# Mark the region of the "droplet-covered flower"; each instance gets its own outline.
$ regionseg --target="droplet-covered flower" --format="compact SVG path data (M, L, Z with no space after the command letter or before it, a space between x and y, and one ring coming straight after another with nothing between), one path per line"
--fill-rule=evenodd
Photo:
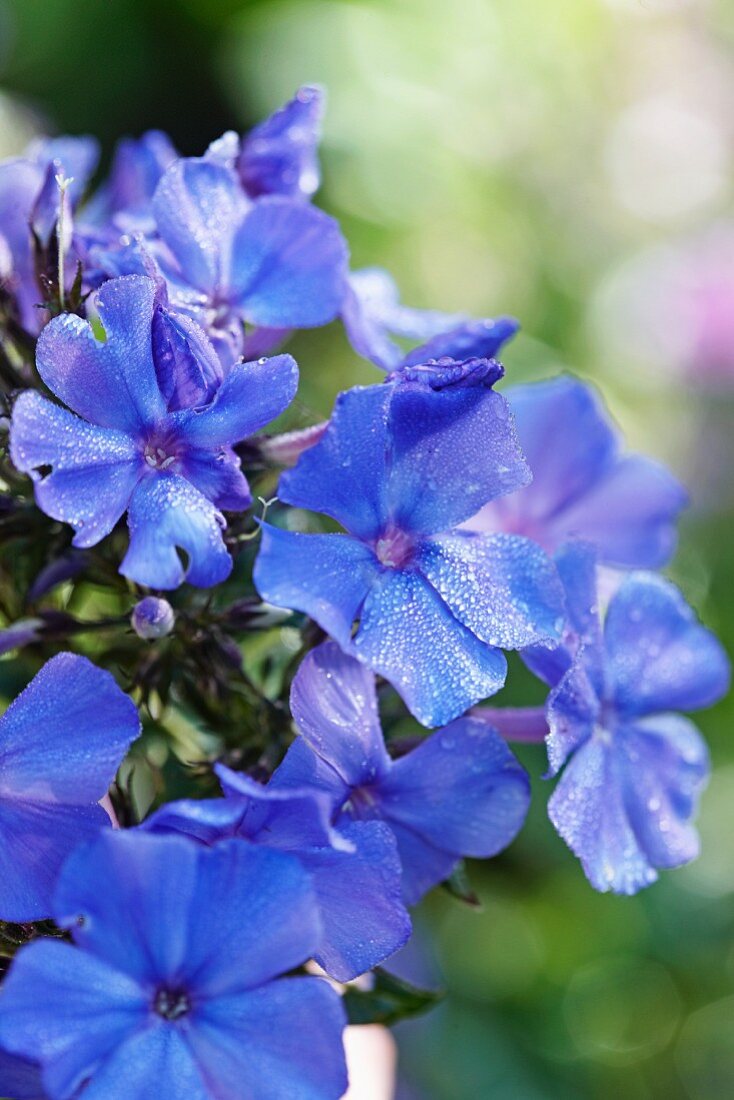
M250 505L250 493L232 446L280 414L295 394L298 370L290 355L236 365L223 380L221 365L204 333L188 318L171 314L160 302L155 283L145 276L128 276L108 281L96 296L96 306L107 340L97 340L89 323L73 315L61 315L45 327L38 342L37 365L42 379L71 412L30 391L21 394L14 407L11 429L11 453L15 466L33 477L37 503L48 515L74 526L76 547L92 547L108 534L127 510L131 543L119 570L140 584L163 589L176 588L184 579L203 588L224 580L233 566L221 535L226 523L220 509L240 511Z
M444 724L502 686L507 666L501 650L559 638L563 598L553 565L539 546L522 536L472 536L454 529L489 500L524 485L529 477L505 400L491 388L503 370L494 360L469 360L462 363L441 359L397 372L383 385L354 389L339 396L331 421L319 443L304 452L295 468L282 476L278 492L280 501L327 514L342 524L348 535L312 535L288 532L266 525L254 576L260 594L270 603L307 612L347 650L393 683L417 718L427 726Z

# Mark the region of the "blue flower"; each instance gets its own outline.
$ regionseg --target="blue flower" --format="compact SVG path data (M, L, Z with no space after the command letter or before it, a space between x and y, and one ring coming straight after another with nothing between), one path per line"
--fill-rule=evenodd
M61 865L72 850L110 822L100 805L131 742L138 736L140 725L136 707L117 685L112 676L81 657L64 652L48 662L0 719L0 920L23 922L47 918L51 914L53 892Z
M22 156L0 162L0 281L14 298L20 322L28 332L37 333L46 319L44 312L38 308L44 297L36 277L31 223L35 222L45 237L52 226L58 206L58 191L54 178L59 173L72 178L68 196L71 206L78 202L95 167L98 154L97 144L92 138L37 139L27 148ZM74 277L73 265L69 265L69 276Z
M321 920L321 936L313 957L333 978L346 982L374 967L405 944L411 933L410 919L401 901L401 867L391 829L377 821L346 825L337 832L330 823L331 801L313 788L277 789L272 785L264 786L219 764L216 770L227 798L176 802L163 807L148 819L142 828L158 833L177 832L209 844L234 836L293 854L311 877Z
M425 725L444 725L479 700L496 692L505 680L506 660L500 649L558 640L563 597L552 564L537 544L516 536L472 536L453 530L487 501L525 483L529 475L520 451L506 402L490 388L503 369L494 361L471 360L466 363L441 362L410 370L404 379L341 394L326 433L280 480L279 497L283 502L336 518L349 534L299 534L264 525L261 550L253 573L260 596L274 605L305 611L347 650L392 682L416 717Z
M291 856L230 841L209 850L176 837L149 836L136 832L107 833L72 856L64 869L55 898L54 919L70 932L76 945L41 939L19 951L4 985L0 1008L0 1044L12 1052L37 1059L51 1100L70 1100L82 1094L90 1100L114 1100L158 1096L170 1100L208 1100L247 1095L263 1100L339 1100L347 1085L341 1040L344 1019L339 999L324 980L311 977L281 977L310 958L319 938L318 912L308 877Z
M308 199L317 191L320 181L320 175L317 152L324 109L324 91L318 86L304 85L290 101L257 126L243 139L237 163L239 175L248 194L254 198L270 194L280 194L295 198Z
M221 537L225 521L219 509L241 511L250 504L250 493L232 446L278 415L294 397L298 368L290 356L237 364L222 382L222 368L202 331L188 318L175 316L157 303L155 283L143 276L130 276L106 282L95 300L107 340L97 340L89 323L71 314L56 318L43 330L37 346L37 367L45 383L71 412L30 391L22 394L14 406L11 429L11 454L16 467L34 477L37 504L47 514L75 527L74 546L91 547L107 535L127 510L131 543L120 568L123 574L140 583L163 589L176 588L185 578L197 586L212 586L228 576L233 563ZM184 567L178 548L189 557Z
M348 822L383 821L395 835L403 870L403 893L408 904L415 904L429 889L449 876L462 856L486 858L497 854L515 838L525 818L530 798L528 777L500 736L484 722L470 718L460 719L422 741L418 747L393 761L387 753L380 725L373 675L361 664L341 651L334 642L326 642L310 653L299 668L291 692L291 709L301 736L294 742L270 784L278 790L311 788L323 792L330 800L337 827L342 831Z
M513 318L472 320L463 314L452 314L411 308L401 305L395 282L388 273L378 268L370 268L351 273L342 307L342 318L349 340L356 351L386 371L393 371L405 366L413 366L444 357L460 360L494 357L505 342L512 338L519 326ZM425 341L406 354L392 337Z
M620 568L660 568L672 555L676 542L676 521L688 498L679 483L661 464L642 456L625 452L619 435L594 388L569 377L559 377L552 380L509 388L505 393L515 416L519 440L534 477L530 485L485 507L466 527L483 532L512 532L533 538L552 553L573 536L596 544L601 563Z
M0 1092L13 1100L46 1100L46 1095L44 1091L38 1066L32 1062L6 1053L0 1050Z
M559 554L558 565L566 587L570 630L565 646L555 654L535 650L526 656L536 672L554 686L547 701L549 774L566 767L549 804L549 817L579 859L590 882L597 890L631 894L657 879L657 869L675 867L696 857L699 843L692 819L709 770L707 748L694 724L675 712L709 706L725 693L729 679L728 659L715 637L698 623L676 587L656 574L630 573L610 601L602 626L597 605L594 551L588 544L570 544Z
M248 197L234 168L210 153L201 158L180 158L163 175L152 198L153 231L135 241L125 234L112 246L91 249L93 263L108 275L142 273L153 259L165 278L171 305L195 318L210 336L227 367L241 355L254 353L244 334L245 323L270 333L266 346L271 348L287 329L320 326L336 317L343 299L347 266L347 248L336 221L308 203L282 195L267 195L254 201ZM260 347L265 338L259 333Z
M95 197L94 203L98 208L103 205L106 217L114 219L118 230L130 232L135 229L148 229L152 220L150 205L157 186L163 174L177 158L178 154L169 137L161 131L150 130L137 139L123 139L117 145L107 185Z

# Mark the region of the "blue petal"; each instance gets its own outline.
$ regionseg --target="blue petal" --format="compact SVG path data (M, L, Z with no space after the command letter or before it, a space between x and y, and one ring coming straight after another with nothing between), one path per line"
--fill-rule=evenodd
M268 359L236 364L218 389L212 402L203 408L185 410L174 415L171 420L180 435L192 446L215 448L224 445L237 443L251 435L282 413L294 398L298 384L298 368L291 355L280 355Z
M152 338L153 354L159 387L170 411L204 405L211 401L223 379L223 368L206 334L191 318L180 312L173 312L160 306L154 312L152 326Z
M39 1068L35 1063L6 1053L0 1050L0 1086L5 1094L13 1100L46 1100Z
M139 827L142 831L161 835L174 834L190 838L210 846L223 839L236 836L243 816L243 807L236 799L212 798L204 799L186 799L164 804L146 819Z
M403 868L402 891L406 906L415 906L433 887L449 878L460 860L455 853L440 848L410 827L404 827L397 821L390 821L390 827L396 839L401 862Z
M209 849L176 836L157 836L137 830L107 833L71 857L64 869L57 893L55 919L70 930L78 945L147 985L177 981L202 1000L250 989L304 962L315 951L321 933L315 900L308 878L294 857L236 840L224 840ZM135 920L120 920L120 913L135 914Z
M392 683L416 718L426 727L442 725L457 717L472 705L498 691L505 681L506 661L502 653L482 642L456 619L435 592L419 574L406 571L390 571L384 573L365 601L360 626L354 642L356 655Z
M110 823L105 811L95 804L83 805L76 801L71 805L46 798L42 800L25 799L3 794L0 804L0 920L22 923L46 919L53 913L53 897L61 869L68 857L77 847L95 836Z
M657 874L639 843L629 822L620 773L619 755L614 746L595 736L581 746L569 762L549 802L549 815L556 829L582 863L583 869L592 886L603 892L610 890L616 893L633 894L656 880Z
M302 737L321 758L330 764L347 785L354 786L373 782L390 767L390 761L384 743L378 712L373 673L359 662L347 655L333 642L326 642L310 652L303 660L293 681L290 698L291 714Z
M522 652L522 659L533 672L551 686L555 686L569 669L580 646L584 646L586 670L597 693L601 695L604 687L603 666L605 658L603 647L597 588L597 556L595 548L588 543L572 541L566 544L556 553L554 560L564 588L566 623L561 644L552 649L540 646L530 647Z
M132 1097L145 1099L163 1095L168 1100L210 1100L212 1094L195 1061L188 1034L184 1031L155 1019L129 1037L101 1064L81 1093L85 1100L128 1100Z
M0 164L0 252L6 253L3 264L3 285L15 299L22 324L26 330L32 333L37 332L47 315L36 306L44 298L35 277L31 236L29 226L33 205L43 181L43 168L22 158L14 158Z
M175 474L160 472L145 477L135 490L129 509L130 546L120 567L120 573L141 584L162 589L175 589L185 580L198 587L210 587L226 579L232 568L232 561L223 540L224 519L214 506L189 482ZM178 550L184 551L188 560L186 568L182 563Z
M680 485L661 465L636 455L623 456L621 439L595 389L567 376L543 382L514 387L505 392L514 413L521 445L533 474L533 483L511 497L485 507L470 525L477 530L508 531L529 536L552 552L570 538L585 538L597 546L603 562L621 567L660 566L671 556L675 543L675 521L687 498Z
M26 157L43 167L55 161L70 180L70 195L75 206L81 198L96 167L99 159L99 144L95 138L88 135L74 136L62 135L54 138L42 137L36 139L29 144L24 153Z
M295 467L281 476L278 488L279 497L286 503L332 516L354 535L366 539L375 539L388 521L385 499L386 465L389 448L388 419L391 400L391 387L382 385L352 389L338 396L326 431L318 443L304 452Z
M506 402L479 380L477 386L456 386L436 391L399 383L357 388L339 396L328 428L319 443L302 454L296 467L282 476L278 494L288 503L331 515L357 537L374 540L390 525L409 532L430 534L444 531L467 519L486 501L525 482L530 475L520 453Z
M671 710L695 710L712 704L726 693L730 677L730 666L725 652L715 636L700 624L678 590L669 582L654 574L634 574L626 580L609 604L604 631L611 694L618 711L631 717Z
M323 937L314 959L337 981L350 981L380 963L406 943L411 933L411 923L402 901L401 884L401 867L394 836L387 826L375 821L347 825L341 830L356 850L351 853L329 848L313 849L303 852L300 861L312 877L322 919Z
M550 517L555 517L592 487L613 462L619 447L618 437L595 390L568 375L546 381L511 387L505 393L513 413L521 446L533 474L533 481L508 503L517 518L513 531L535 537L551 550L556 549L543 538Z
M261 597L273 605L305 612L327 632L344 646L349 646L354 621L377 575L376 561L371 551L360 542L343 535L314 535L289 532L262 523L261 547L253 572L255 586Z
M530 540L511 535L475 536L458 534L442 536L422 544L417 560L418 568L437 591L457 619L487 644L507 649L517 649L541 641L551 642L560 640L563 617L563 594L558 576L552 562L538 545Z
M657 716L617 730L614 736L619 745L627 811L631 824L639 843L652 865L658 868L676 867L693 859L699 854L699 839L691 820L695 815L699 796L709 777L709 760L706 745L696 727L685 718L671 714Z
M334 810L339 809L349 797L351 788L326 761L316 754L303 737L297 737L288 749L281 763L272 775L269 785L270 789L279 789L288 790L304 788L319 792L328 798Z
M36 500L40 509L53 518L70 524L76 531L73 544L78 547L94 546L112 530L127 508L143 467L142 454L134 439L123 431L94 427L34 392L24 392L15 402L11 427L11 456L15 467L33 477Z
M228 289L229 301L240 308L245 320L253 324L270 328L311 327L326 324L337 315L343 298L347 260L347 248L336 221L319 210L294 200L272 197L258 200L235 234L232 246L231 274Z
M620 568L660 568L672 557L677 543L677 520L688 499L685 490L663 465L643 456L629 455L620 458L599 482L552 523L556 543L572 535L592 541L599 549L600 556L605 563Z
M205 158L181 158L171 165L160 180L152 201L153 211L160 236L176 258L185 281L207 295L214 295L229 286L232 243L234 232L248 209L248 204L234 172Z
M403 351L391 337L395 335L418 339L426 339L441 334L465 321L465 315L440 313L436 311L414 309L400 305L398 289L390 274L378 268L369 268L350 273L342 308L342 317L349 340L356 352L386 370L396 369L403 361Z
M347 1080L341 1037L345 1022L339 996L322 979L297 977L278 981L236 997L221 998L204 1005L189 1036L192 1051L205 1079L211 1083L212 1095L226 1097L252 1096L262 1100L338 1100L346 1092Z
M550 775L556 774L569 755L593 735L601 710L601 703L593 682L590 678L583 647L568 670L547 698L546 713L549 730L547 741Z
M520 450L508 405L504 398L483 385L444 389L440 391L422 390L397 384L393 389L390 411L389 435L392 451L388 495L388 510L396 526L401 529L426 534L443 532L470 518L485 502L527 483L530 475Z
M140 732L140 721L135 704L119 687L110 673L97 667L85 658L69 653L62 653L48 661L27 687L10 705L0 720L0 788L4 796L53 803L63 801L78 806L93 805L104 796L129 746Z
M107 281L96 295L96 307L106 334L105 342L97 340L89 323L72 314L64 314L52 320L43 330L38 341L36 356L38 370L43 380L56 396L81 417L100 426L135 431L165 415L165 402L159 389L152 355L151 330L156 294L155 282L145 276L130 275Z
M317 153L324 107L324 91L318 86L301 86L292 99L267 119L258 125L244 138L238 164L239 174L245 188L252 197L268 194L280 194L308 199L319 187L320 175Z
M269 784L263 785L245 775L234 772L220 764L214 767L227 799L236 802L240 811L236 834L260 844L284 850L300 850L305 846L317 846L330 845L337 836L331 826L331 806L330 799L311 789L278 789Z
M144 1026L149 1017L149 994L124 974L99 959L57 941L43 939L29 945L19 952L4 983L0 1012L0 1043L10 1051L38 1060L42 1067L46 1089L52 1097L74 1097L85 1081L106 1058L135 1031Z
M59 185L59 164L50 163L47 167L42 187L33 206L31 218L31 231L45 249L52 244L52 239L58 231L57 226L64 224L64 248L68 250L72 237L72 214L70 197L66 188L62 191Z
M486 319L466 322L437 335L413 350L403 358L401 366L408 367L424 363L429 360L447 357L458 361L474 358L490 359L495 357L502 346L515 335L519 328L519 322L509 317L501 317L497 319Z
M239 456L229 447L225 446L215 452L202 449L187 449L180 459L178 467L183 477L204 495L216 508L231 511L244 511L251 503L252 499L247 480L241 470Z
M117 145L111 169L108 194L111 211L148 212L153 195L163 173L176 160L178 155L168 136L161 131L149 130L136 139L123 139Z
M429 737L414 750L399 758L374 790L381 815L391 826L395 823L412 832L438 850L449 853L456 859L463 856L486 858L495 855L512 841L523 824L530 801L529 778L501 737L483 722L468 718L458 720ZM415 901L410 862L403 856L398 833L398 843L404 868L406 893Z

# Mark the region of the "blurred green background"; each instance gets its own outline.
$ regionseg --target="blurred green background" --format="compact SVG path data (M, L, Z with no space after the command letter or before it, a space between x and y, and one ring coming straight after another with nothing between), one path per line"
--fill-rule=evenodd
M729 0L450 0L0 0L0 156L15 153L39 129L95 133L108 153L116 137L154 126L167 129L183 153L198 153L226 128L245 128L286 99L301 82L322 82L329 91L321 203L341 219L357 266L375 263L392 270L410 304L487 315L512 312L523 321L523 333L505 353L509 380L536 378L567 369L597 381L632 444L671 463L694 497L671 573L706 620L734 650L734 487L734 232L731 173L734 150L734 7ZM714 774L702 808L703 857L632 900L596 895L546 820L543 751L533 746L520 752L537 787L531 821L509 853L471 873L484 907L477 912L439 894L418 915L418 936L402 966L415 980L440 983L449 995L433 1015L400 1027L402 1094L406 1100L606 1100L721 1100L734 1095L734 756L731 700L700 718L713 750ZM302 367L302 413L326 414L338 389L377 378L334 327L299 337L293 349ZM527 682L516 669L506 701L524 702Z

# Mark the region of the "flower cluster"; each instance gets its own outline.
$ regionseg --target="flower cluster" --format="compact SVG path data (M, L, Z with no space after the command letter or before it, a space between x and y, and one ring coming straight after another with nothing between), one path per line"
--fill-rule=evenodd
M628 451L594 388L570 377L507 387L498 354L517 322L407 308L387 272L349 269L348 249L336 222L314 205L323 92L308 86L248 135L225 134L200 157L181 157L163 133L120 142L107 180L89 193L98 153L91 138L43 139L0 168L0 394L7 437L0 456L0 644L24 689L0 719L0 944L6 973L0 994L0 1094L19 1100L145 1100L156 1093L170 1100L338 1100L349 1086L341 1035L347 1022L369 1020L391 957L411 936L411 908L440 883L459 893L464 860L496 857L521 830L530 802L530 782L507 740L546 740L550 777L561 771L548 816L597 890L631 894L698 852L693 814L709 768L704 740L683 712L710 705L728 688L728 662L718 642L659 571L672 558L685 491L661 464ZM374 383L339 394L327 424L263 434L297 395L298 367L280 347L293 332L340 319L354 351L379 367ZM507 678L510 650L550 689L543 712L488 704ZM390 976L395 1019L429 1000Z

